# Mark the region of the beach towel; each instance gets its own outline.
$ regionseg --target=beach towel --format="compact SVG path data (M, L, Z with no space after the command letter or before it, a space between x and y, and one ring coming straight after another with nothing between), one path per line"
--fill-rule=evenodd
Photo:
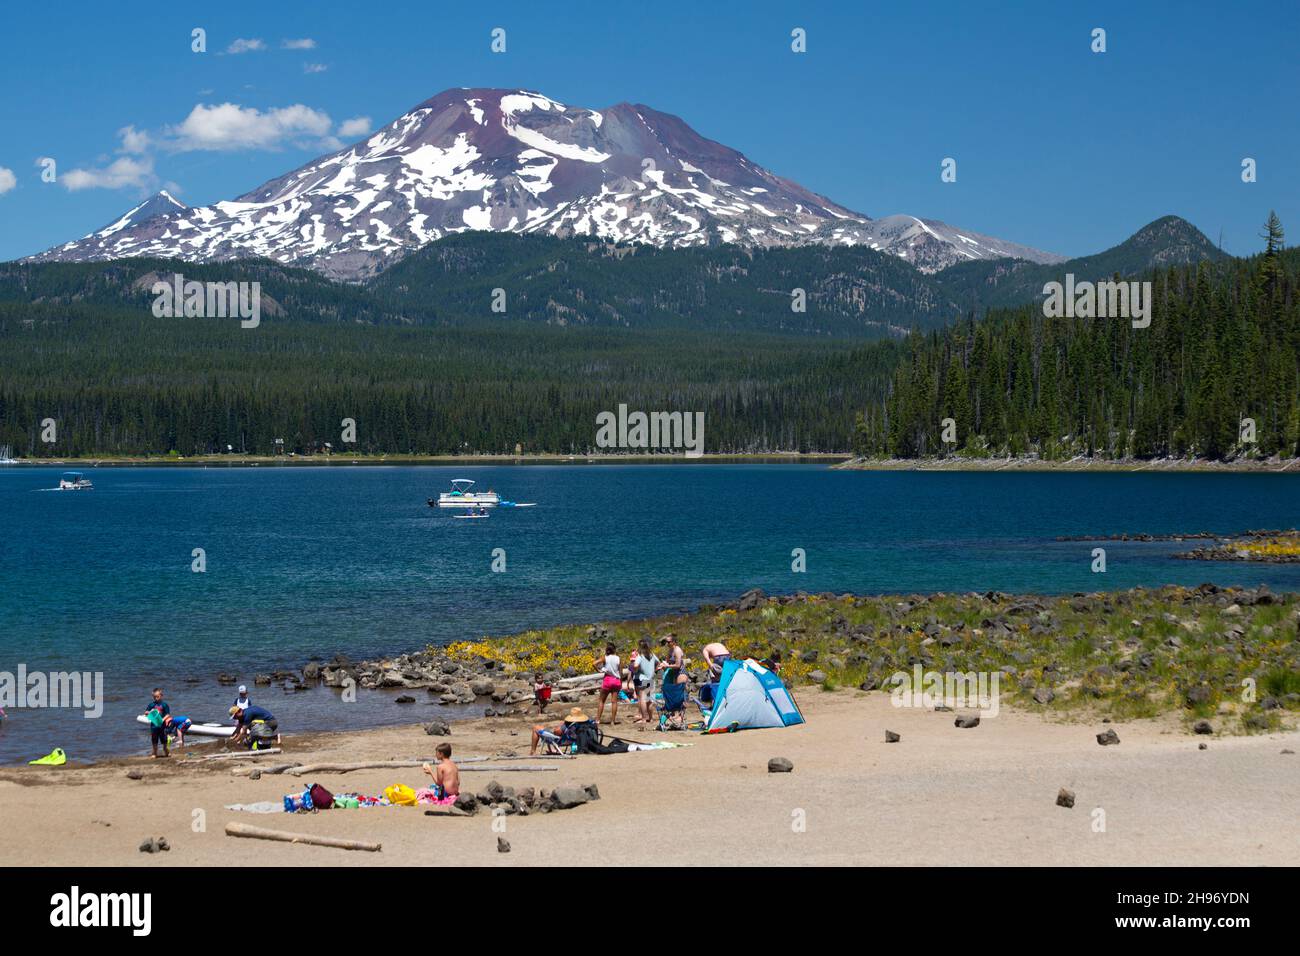
M449 806L454 804L457 798L455 795L440 797L438 791L431 788L422 788L415 791L416 801L420 804L427 804L439 806Z
M237 804L226 805L225 809L229 810L256 813L277 813L284 812L284 806L282 802L276 801L261 801L247 804Z

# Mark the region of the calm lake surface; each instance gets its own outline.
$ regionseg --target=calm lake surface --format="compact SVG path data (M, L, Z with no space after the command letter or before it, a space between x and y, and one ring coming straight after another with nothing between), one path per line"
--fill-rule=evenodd
M868 592L988 591L1060 593L1207 581L1300 590L1300 566L1189 562L1170 557L1188 544L1107 542L1108 571L1091 573L1092 542L1056 542L1057 535L1215 531L1300 526L1300 474L970 474L832 471L821 465L530 466L412 467L89 468L93 492L53 493L60 469L0 467L0 672L77 670L104 672L104 715L85 720L79 711L12 709L0 730L0 762L31 759L61 745L73 760L139 750L147 735L132 722L155 684L164 683L174 711L202 720L222 716L234 693L213 681L219 671L233 672L251 686L253 674L343 652L355 658L555 624L629 618L731 599L747 589ZM293 694L276 687L252 690L289 730L334 729L465 714L425 704L395 705L392 694L360 692L357 704L344 705L326 688ZM536 508L495 510L486 521L457 520L425 504L457 476ZM807 552L807 573L790 571L794 548ZM190 571L195 548L206 551L206 573ZM505 550L507 571L492 573L492 552Z

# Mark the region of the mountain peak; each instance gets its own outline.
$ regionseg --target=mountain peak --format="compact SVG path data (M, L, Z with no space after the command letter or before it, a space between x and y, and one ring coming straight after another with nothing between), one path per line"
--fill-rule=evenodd
M1193 224L1176 215L1166 215L1142 227L1118 248L1132 250L1143 257L1145 268L1224 258L1225 254Z
M682 249L728 243L758 248L809 245L865 246L897 255L925 272L957 262L1010 256L1048 263L1059 257L932 221L903 216L874 220L762 168L737 150L702 136L679 117L626 101L600 111L568 105L527 89L457 88L437 93L357 143L317 159L236 199L192 210L163 191L103 230L31 258L68 260L160 256L206 261L256 256L306 266L337 278L362 279L445 235L474 230L577 236Z

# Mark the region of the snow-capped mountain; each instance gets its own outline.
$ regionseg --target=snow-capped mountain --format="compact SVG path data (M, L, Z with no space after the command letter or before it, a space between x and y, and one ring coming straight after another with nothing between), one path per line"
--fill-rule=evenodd
M190 209L162 192L100 231L30 258L34 260L98 260L153 255L199 262L260 256L308 267L340 279L361 280L443 235L475 229L595 237L675 248L728 242L761 247L813 244L864 245L902 257L927 273L961 261L1010 257L1053 263L1062 257L932 221L903 215L871 220L751 163L743 154L699 135L677 117L625 102L601 111L566 106L532 91L460 88L440 93L356 144L319 159L234 200Z

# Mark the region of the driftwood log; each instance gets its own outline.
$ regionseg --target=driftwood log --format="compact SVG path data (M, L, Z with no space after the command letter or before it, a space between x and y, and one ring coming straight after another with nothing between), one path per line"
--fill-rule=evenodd
M555 686L560 689L576 689L587 683L598 682L603 679L603 673L592 673L594 674L582 675L570 678L563 678L556 681Z
M321 763L290 767L287 772L295 776L301 776L313 773L347 773L359 770L372 769L401 769L418 768L433 761L409 760L407 761L384 761L349 763ZM553 766L494 766L460 766L461 772L555 772L560 768Z
M351 850L378 852L382 849L382 843L376 843L297 833L267 829L251 825L232 822L226 824L225 831L227 836L312 845Z
M279 754L282 752L280 748L271 748L263 750L246 752L239 752L225 753L197 756L189 759L201 761L206 761L240 759L256 758L264 756Z
M310 765L282 764L258 767L262 775L276 775L290 773L296 776L311 772L337 772L342 773L363 769L403 769L420 767L425 763L436 764L436 758L397 760L350 764L331 764L327 763ZM553 762L559 760L572 760L577 758L571 755L539 755L516 755L493 757L469 757L456 761L460 769L469 772L478 770L525 771L529 770L544 772L557 768L544 766L526 767L495 766L495 762L530 760ZM248 775L254 768L241 767L231 772L238 776ZM465 764L480 763L494 763L493 766L475 767Z

